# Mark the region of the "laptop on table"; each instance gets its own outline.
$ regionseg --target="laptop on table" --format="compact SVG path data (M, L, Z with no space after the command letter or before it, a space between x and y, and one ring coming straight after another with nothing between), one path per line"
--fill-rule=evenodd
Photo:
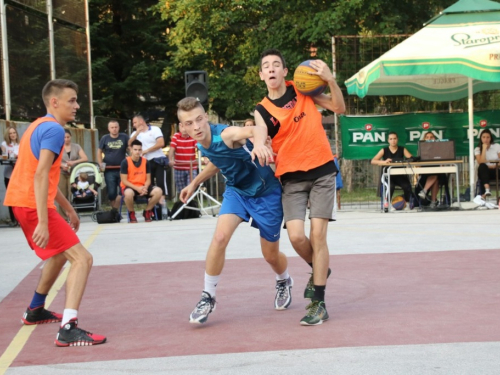
M455 148L455 144L454 140L438 141L419 141L418 154L421 161L449 161L456 160Z

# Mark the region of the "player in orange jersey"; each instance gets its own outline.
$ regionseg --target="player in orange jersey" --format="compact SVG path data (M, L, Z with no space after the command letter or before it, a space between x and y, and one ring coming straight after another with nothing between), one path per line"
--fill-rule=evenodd
M80 242L75 233L79 228L79 219L74 209L58 188L60 170L64 141L64 126L67 122L74 121L79 106L77 102L78 87L73 81L59 79L48 82L43 88L42 97L48 113L34 122L28 127L21 140L18 159L12 175L5 199L4 204L13 207L14 212L30 246L41 259L46 261L34 296L21 321L28 325L56 322L62 322L55 341L56 346L84 346L100 344L106 342L106 337L88 332L78 328L77 313L86 285L93 261L92 256ZM44 309L45 299L66 261L72 263L66 282L66 295L65 308L62 315ZM67 214L69 219L69 224L56 212L55 200Z

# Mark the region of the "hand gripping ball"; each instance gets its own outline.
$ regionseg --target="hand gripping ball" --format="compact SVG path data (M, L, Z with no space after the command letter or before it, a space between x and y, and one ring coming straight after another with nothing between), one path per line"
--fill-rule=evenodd
M316 73L316 69L310 66L311 59L301 63L295 70L293 79L296 87L298 91L305 95L310 96L315 96L319 95L324 92L328 84L317 75L309 73L313 72Z

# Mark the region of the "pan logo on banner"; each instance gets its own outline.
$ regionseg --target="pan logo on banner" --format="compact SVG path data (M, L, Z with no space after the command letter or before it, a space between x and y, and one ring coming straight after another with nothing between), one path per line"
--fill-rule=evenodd
M409 113L411 114L372 116L340 116L340 125L342 144L342 157L351 160L371 159L380 149L388 145L388 133L394 131L399 135L399 145L404 145L413 154L417 154L419 140L423 139L426 133L431 131L438 140L455 140L456 156L469 156L468 113ZM485 128L490 129L495 139L500 139L500 110L489 110L487 111L479 111L474 114L474 127L472 135L474 145L476 145L481 131Z
M476 140L479 140L481 131L485 128L487 123L485 119L480 122L480 128L474 128L473 131L473 138L475 141L476 144ZM500 124L493 124L489 126L488 127L488 128L491 132L495 140L500 138ZM469 129L467 125L464 125L462 130L463 136L463 142L464 144L468 144L468 139ZM484 121L483 123L481 122Z
M426 133L430 131L433 133L437 140L445 139L449 139L449 132L447 128L443 126L432 126L432 130L430 122L424 122L421 127L415 128L405 128L406 133L406 137L407 141L406 140L405 146L414 145L418 147L418 142L424 139Z
M349 130L350 136L350 143L359 146L385 146L387 143L387 135L389 131L388 129L377 129L377 131L373 131L373 124L366 124L365 127L366 131L362 131L362 129L357 129Z

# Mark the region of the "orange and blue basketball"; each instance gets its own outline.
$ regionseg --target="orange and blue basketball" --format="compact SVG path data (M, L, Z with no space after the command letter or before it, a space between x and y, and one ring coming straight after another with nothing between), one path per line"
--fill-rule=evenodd
M392 205L395 210L402 210L404 209L406 205L406 201L405 201L403 196L397 196L392 199Z
M308 60L301 63L295 70L293 79L296 87L299 92L305 95L310 96L316 96L322 94L327 87L327 83L321 79L318 75L310 74L311 72L316 73L317 71L310 64L312 60Z

